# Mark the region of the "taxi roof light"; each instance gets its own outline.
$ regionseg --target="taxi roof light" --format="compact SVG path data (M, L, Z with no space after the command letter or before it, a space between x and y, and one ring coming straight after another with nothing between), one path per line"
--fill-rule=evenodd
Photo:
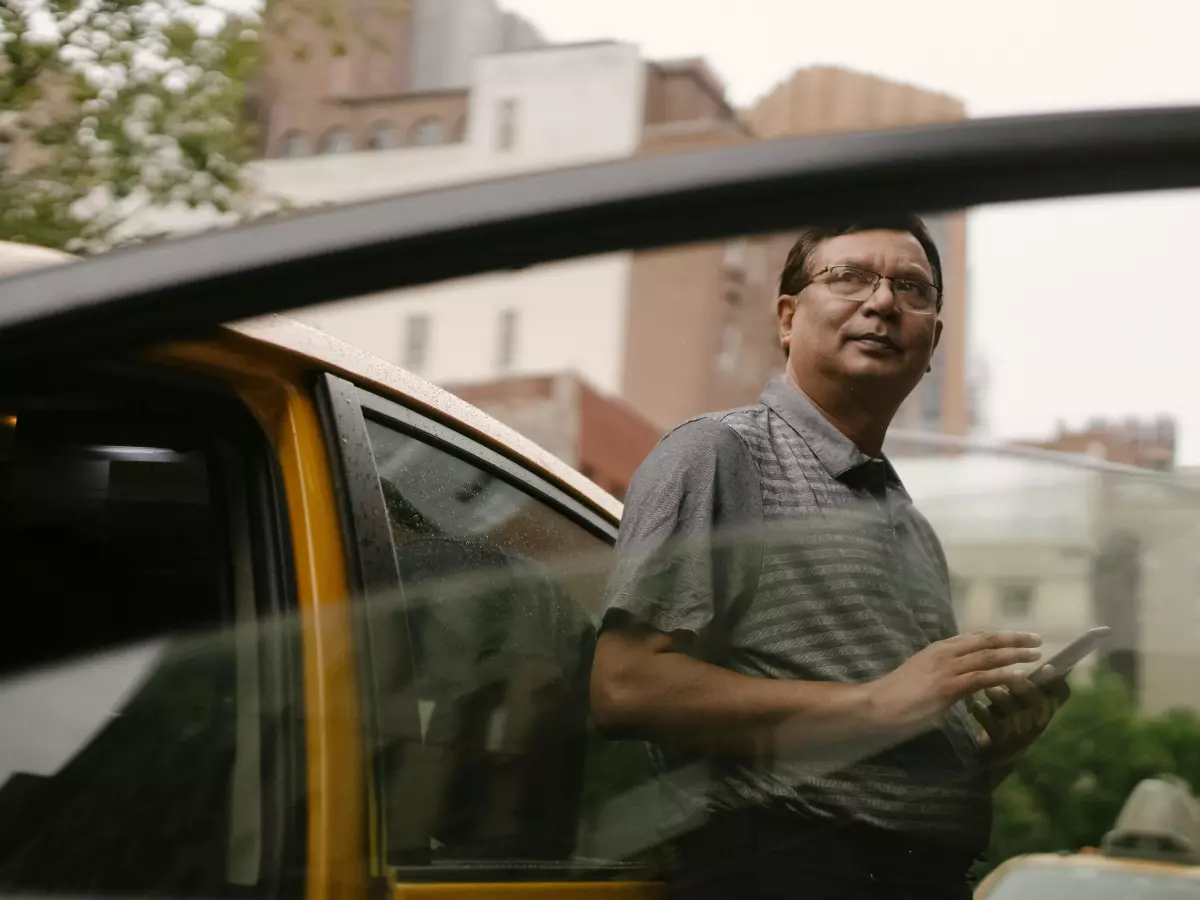
M1200 865L1200 802L1192 795L1186 782L1173 775L1144 780L1136 786L1121 811L1113 828L1104 837L1101 848L1104 855L1112 857L1130 857L1189 865Z

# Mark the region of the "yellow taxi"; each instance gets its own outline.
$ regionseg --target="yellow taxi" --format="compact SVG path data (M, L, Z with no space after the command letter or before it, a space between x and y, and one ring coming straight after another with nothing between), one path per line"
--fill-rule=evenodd
M1070 855L1034 854L1015 858L1001 865L980 884L973 896L978 900L1113 900L1192 900L1200 897L1200 869L1146 861L1113 859L1096 854L1083 853Z
M1166 776L1143 781L1135 788L1099 849L1089 847L1078 853L1028 854L1006 861L981 882L974 896L978 900L1122 900L1129 897L1150 900L1187 900L1200 897L1200 807L1184 781Z

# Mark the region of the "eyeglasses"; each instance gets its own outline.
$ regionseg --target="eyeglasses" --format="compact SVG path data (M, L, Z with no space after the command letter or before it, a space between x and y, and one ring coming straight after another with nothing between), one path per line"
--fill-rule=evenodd
M907 311L920 315L931 315L936 314L941 291L936 285L917 279L888 277L861 267L849 265L836 265L825 268L814 275L809 284L817 283L826 286L833 295L854 302L865 302L873 296L882 281L886 279L890 282L897 305Z

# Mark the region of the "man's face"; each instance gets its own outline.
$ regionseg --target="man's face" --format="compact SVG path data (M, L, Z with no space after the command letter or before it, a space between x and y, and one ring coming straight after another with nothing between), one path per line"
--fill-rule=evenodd
M833 379L880 379L907 395L919 381L928 366L943 327L937 315L924 315L906 310L897 303L890 280L883 280L868 300L859 303L835 295L818 274L830 266L851 265L885 276L935 282L931 264L916 237L904 231L874 230L835 237L821 243L809 258L806 279L817 278L795 296L780 297L778 308L781 340L789 346L789 370L802 386L807 376L818 375Z

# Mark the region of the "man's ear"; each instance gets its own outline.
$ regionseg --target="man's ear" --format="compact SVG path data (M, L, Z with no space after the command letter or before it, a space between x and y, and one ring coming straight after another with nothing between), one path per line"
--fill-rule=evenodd
M940 342L943 330L943 322L940 318L936 321L932 344L930 350L930 360L931 360Z
M784 294L777 299L777 313L779 342L786 355L790 350L790 344L793 322L796 310L797 300L795 296Z

